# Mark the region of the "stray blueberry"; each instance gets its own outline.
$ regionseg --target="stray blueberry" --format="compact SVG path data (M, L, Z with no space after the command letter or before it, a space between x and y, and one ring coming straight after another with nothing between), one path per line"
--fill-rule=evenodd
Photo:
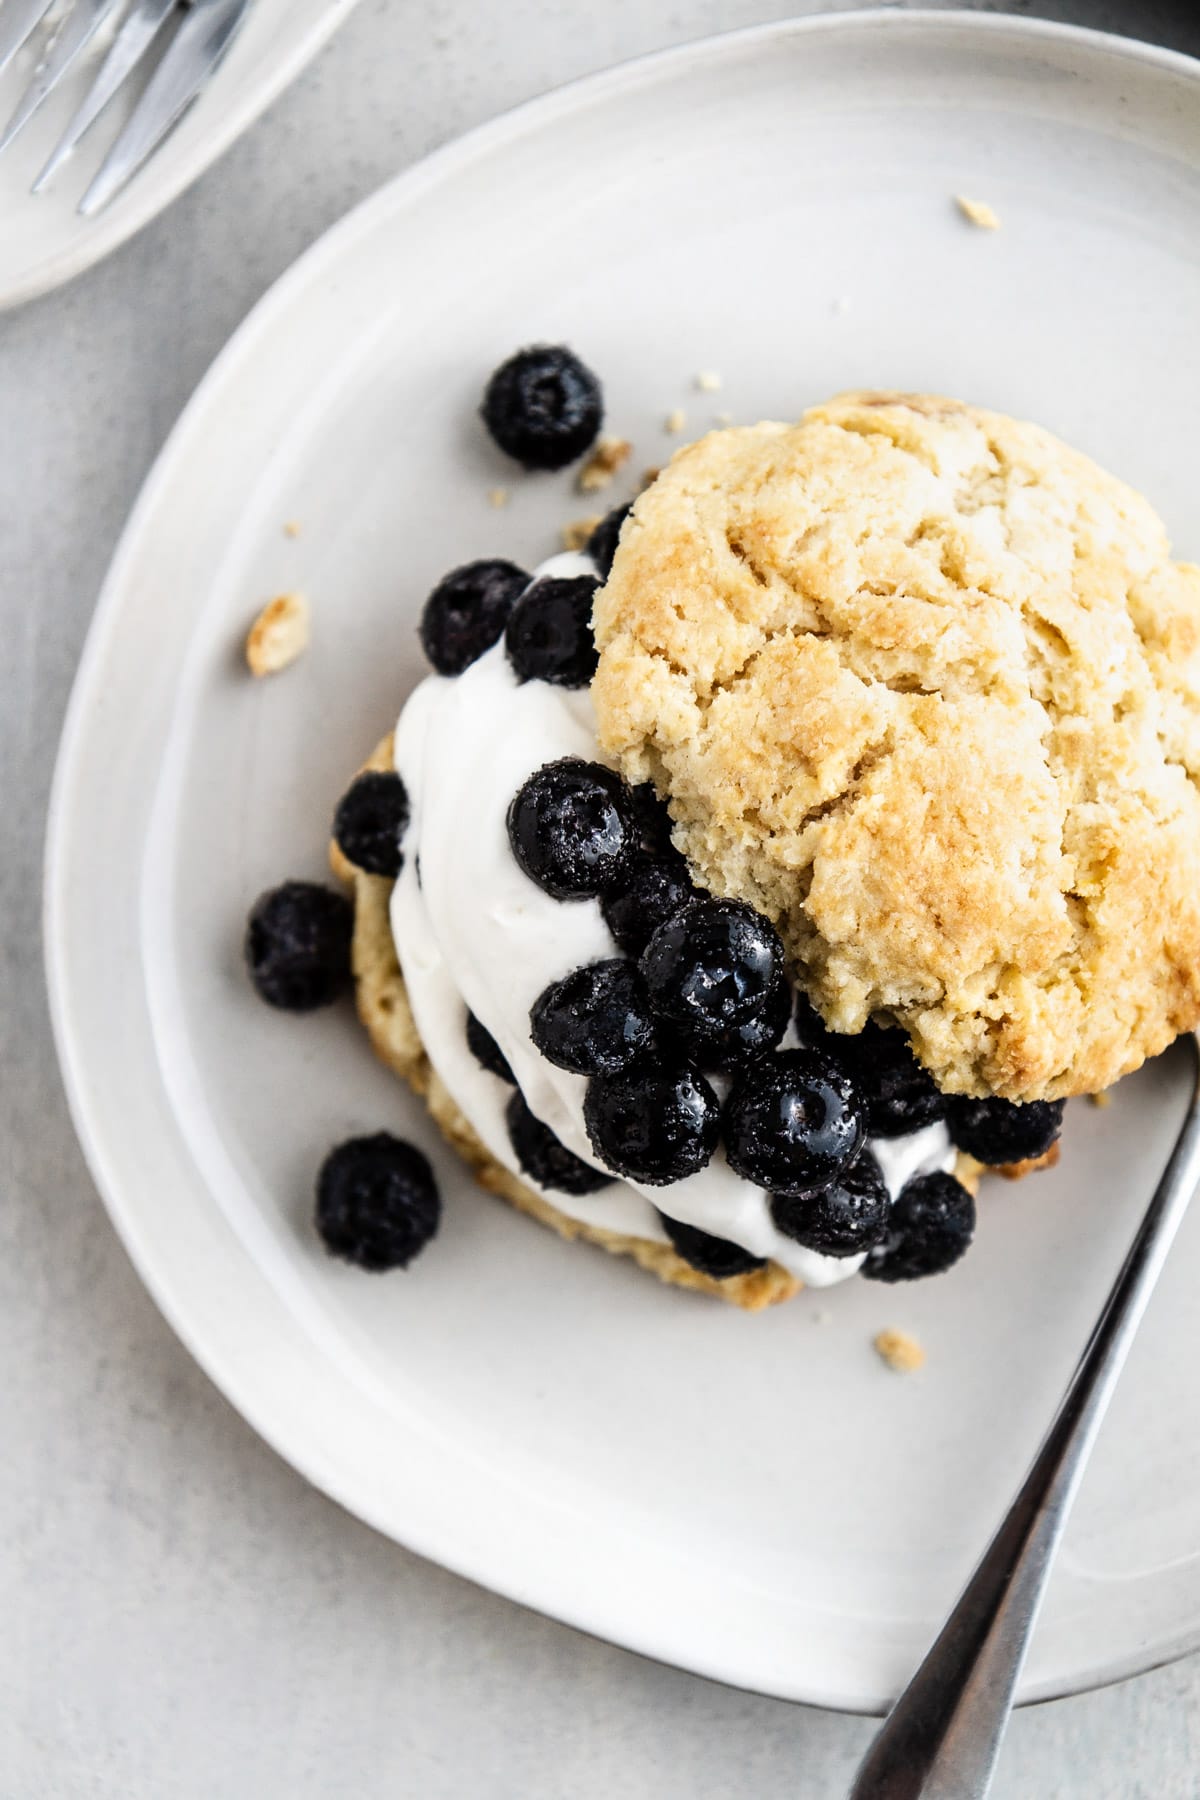
M491 558L463 565L444 577L426 601L419 626L420 639L428 659L438 673L456 677L494 645L502 635L514 604L529 584L530 576L511 562Z
M737 1079L725 1106L724 1135L728 1159L735 1172L756 1185L777 1193L801 1192L823 1187L838 1178L859 1153L865 1136L865 1109L856 1086L844 1070L817 1051L790 1049L754 1065Z
M584 1196L612 1185L612 1177L577 1158L529 1108L522 1094L517 1089L508 1102L506 1120L511 1144L523 1171L542 1187L576 1196Z
M765 1267L765 1259L754 1256L737 1244L660 1213L660 1221L673 1247L681 1258L698 1271L716 1280L724 1280Z
M823 1254L839 1257L865 1253L882 1240L887 1229L890 1210L890 1193L876 1158L865 1147L853 1163L827 1187L813 1192L771 1196L770 1209L776 1228L803 1246Z
M677 1028L678 1037L688 1056L707 1072L737 1073L768 1056L777 1048L787 1028L791 1014L791 992L786 978L781 974L759 1011L748 1020L723 1033L708 1037L689 1033L686 1027Z
M598 1156L618 1174L647 1185L668 1185L697 1172L709 1162L719 1140L720 1104L712 1088L694 1067L635 1068L615 1075L594 1077L589 1081L583 1113L589 1137Z
M481 411L484 422L497 447L528 469L558 470L583 455L595 441L604 417L601 385L589 369L566 346L534 346L517 352L494 372L486 388Z
M632 510L632 501L609 512L593 530L587 542L586 551L595 563L601 580L606 580L612 568L622 527Z
M601 895L621 878L634 850L636 829L627 788L613 772L598 764L567 758L543 766L527 779L510 804L506 821L510 842L517 863L538 886L558 900Z
M479 1065L510 1085L516 1085L515 1078L508 1062L495 1040L474 1014L468 1010L466 1025L466 1037L468 1046Z
M890 1213L886 1235L882 1243L870 1252L861 1272L868 1278L888 1282L915 1279L944 1272L960 1259L972 1241L976 1220L975 1202L970 1192L949 1173L937 1172L912 1179L902 1191Z
M639 957L656 930L689 901L700 897L681 859L638 856L632 862L617 888L603 898L602 908L606 922L619 946L630 956Z
M339 848L350 863L368 873L395 879L403 866L402 839L410 817L408 793L401 778L396 772L372 771L359 776L343 796L335 813L333 834Z
M316 1195L316 1227L329 1253L372 1273L409 1265L437 1232L441 1215L441 1202L430 1162L418 1148L385 1132L344 1142L328 1155L319 1173Z
M310 1011L333 1002L350 986L354 909L346 897L320 885L301 881L290 881L260 897L249 914L244 946L246 962L252 983L261 998L274 1007L297 1012Z
M947 1118L952 1142L982 1163L997 1166L1041 1157L1053 1146L1061 1133L1065 1101L1014 1103L998 1099L977 1100L952 1095L946 1102Z
M663 1017L700 1035L714 1036L747 1021L763 1007L783 973L783 947L771 923L742 902L701 897L684 906L654 932L639 961L655 1010Z
M519 599L509 617L505 632L506 649L510 661L521 682L536 679L571 689L588 686L599 663L591 628L592 600L598 584L593 576L563 579L546 577L533 583Z
M654 1042L654 1025L636 965L622 959L610 959L582 967L547 987L534 1004L530 1014L532 1043L554 1065L581 1075L615 1074L649 1052Z

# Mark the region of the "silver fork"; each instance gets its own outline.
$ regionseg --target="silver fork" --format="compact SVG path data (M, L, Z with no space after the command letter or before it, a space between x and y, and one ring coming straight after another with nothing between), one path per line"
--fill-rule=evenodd
M69 73L101 30L125 13L113 43L88 92L35 181L31 192L41 193L168 26L175 21L175 31L138 104L79 205L80 214L90 217L106 205L150 156L208 82L227 51L250 5L250 0L76 0L52 38L6 128L0 135L1 154ZM55 0L0 0L0 75L51 10Z
M1006 1724L1055 1553L1092 1448L1144 1310L1200 1176L1200 1035L1186 1034L1180 1042L1193 1061L1190 1102L1170 1158L1047 1435L1013 1503L932 1648L893 1709L857 1774L848 1800L983 1800L990 1788Z

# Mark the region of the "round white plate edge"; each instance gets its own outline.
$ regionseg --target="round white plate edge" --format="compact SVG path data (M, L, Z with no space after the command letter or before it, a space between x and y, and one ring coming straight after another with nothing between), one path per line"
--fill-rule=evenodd
M7 289L0 289L0 313L16 309L72 281L132 239L180 197L228 151L237 140L286 91L353 12L360 0L331 0L326 17L314 21L259 85L250 84L239 104L231 105L212 132L179 161L171 178L156 184L155 173L164 163L154 158L130 186L127 202L100 216L98 226L37 266Z
M998 37L1081 45L1200 82L1200 65L1186 55L1136 40L1052 21L960 10L874 8L780 20L715 35L636 58L536 97L461 136L401 173L365 199L310 247L255 305L198 385L153 465L122 534L98 600L70 695L51 790L45 841L43 935L51 1024L72 1121L104 1205L139 1276L171 1327L199 1366L270 1447L323 1493L375 1529L469 1580L590 1635L592 1627L560 1609L551 1598L526 1592L436 1541L432 1531L397 1534L394 1524L351 1495L311 1444L297 1445L269 1419L246 1374L191 1329L185 1294L152 1259L109 1171L102 1127L89 1110L84 1062L72 1039L69 982L59 947L67 903L65 869L69 840L70 794L80 766L92 685L146 521L202 426L210 395L220 391L228 368L254 343L360 232L368 232L395 198L431 185L581 103L639 82L664 64L676 69L732 46L809 33L959 27ZM1195 1628L1157 1647L1149 1660L1135 1649L1071 1682L1055 1683L1022 1696L1018 1704L1036 1704L1120 1682L1200 1650L1200 1621ZM694 1656L685 1666L643 1634L627 1633L610 1639L657 1661L756 1692L756 1684L727 1667L707 1666ZM793 1698L839 1712L880 1714L885 1704L814 1691Z

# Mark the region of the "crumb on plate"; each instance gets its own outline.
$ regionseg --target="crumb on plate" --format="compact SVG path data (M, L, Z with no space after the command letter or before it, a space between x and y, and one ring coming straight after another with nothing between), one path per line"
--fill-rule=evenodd
M922 1367L926 1360L925 1350L915 1338L897 1328L886 1328L878 1333L872 1343L877 1353L890 1369L898 1373L914 1372Z
M574 520L563 526L561 533L561 539L564 550L571 552L578 552L584 550L592 534L602 521L604 514L593 514Z
M496 486L488 490L487 496L488 504L494 509L503 509L510 501L510 491L505 487Z
M250 629L245 646L246 661L252 675L259 678L278 673L298 659L307 648L310 640L310 614L307 600L300 593L288 593L274 598L262 609Z
M972 225L983 230L994 231L1000 228L1000 219L994 210L988 203L961 195L955 195L955 202L962 216Z
M720 390L722 386L722 378L718 372L711 370L704 370L697 373L695 377L695 387L702 392L715 392Z
M627 440L617 436L604 434L600 436L591 455L580 471L577 483L579 491L586 493L599 491L608 486L616 475L628 460L632 452L632 444Z
M1089 1095L1090 1102L1095 1108L1106 1109L1112 1105L1112 1091L1106 1089Z
M680 408L676 408L668 413L664 421L664 431L671 436L683 431L686 426L687 420L686 413Z
M284 535L290 539L297 539L301 534L301 526L299 521L293 519L286 522L283 527Z
M722 410L718 412L714 415L714 422L716 426L723 429L732 425L733 420L730 412Z

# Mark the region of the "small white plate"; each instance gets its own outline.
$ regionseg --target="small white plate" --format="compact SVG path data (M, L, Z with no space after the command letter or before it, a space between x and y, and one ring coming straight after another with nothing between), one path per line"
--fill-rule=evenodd
M348 16L359 0L255 0L227 57L187 116L127 187L101 214L89 220L78 217L77 204L131 110L142 84L135 78L125 87L45 193L32 197L29 190L88 88L113 32L104 35L0 159L0 309L22 303L81 274L145 226L218 159L289 85ZM25 89L62 8L60 4L0 80L0 124L7 120Z
M1125 1084L1111 1109L1071 1108L1061 1170L1018 1186L988 1185L977 1247L953 1277L891 1290L859 1282L756 1318L662 1288L632 1267L559 1240L478 1192L342 1009L299 1021L259 1006L240 971L241 921L257 891L288 875L320 876L333 803L419 673L415 612L440 572L481 552L540 558L566 519L593 508L563 478L521 479L487 448L474 409L490 367L522 341L567 338L605 377L611 426L637 440L633 473L667 456L666 413L788 416L842 387L863 383L945 391L1041 420L1154 496L1185 550L1198 551L1194 421L1200 414L1200 77L1191 62L1126 42L1003 17L882 13L781 24L634 64L526 107L416 168L342 223L260 305L203 384L142 495L99 606L65 731L50 833L47 936L54 1018L76 1119L100 1188L143 1276L192 1352L257 1428L312 1480L387 1534L524 1602L659 1658L749 1687L842 1708L877 1709L903 1682L954 1595L1039 1438L1164 1157L1182 1099L1172 1058ZM1193 1326L1200 1248L1200 1216L1184 1229L1088 1477L1022 1684L1029 1700L1141 1670L1200 1642L1200 1399ZM448 1203L442 1236L408 1275L371 1279L323 1258L309 1227L313 1171L340 1136L385 1126L412 1133L434 1153ZM261 687L238 664L244 627L265 596L296 585L312 595L316 638L301 664ZM901 1379L877 1361L870 1339L889 1324L916 1332L929 1366ZM955 210L957 191L991 203L1003 228L977 231ZM693 384L709 368L725 378L719 395Z

